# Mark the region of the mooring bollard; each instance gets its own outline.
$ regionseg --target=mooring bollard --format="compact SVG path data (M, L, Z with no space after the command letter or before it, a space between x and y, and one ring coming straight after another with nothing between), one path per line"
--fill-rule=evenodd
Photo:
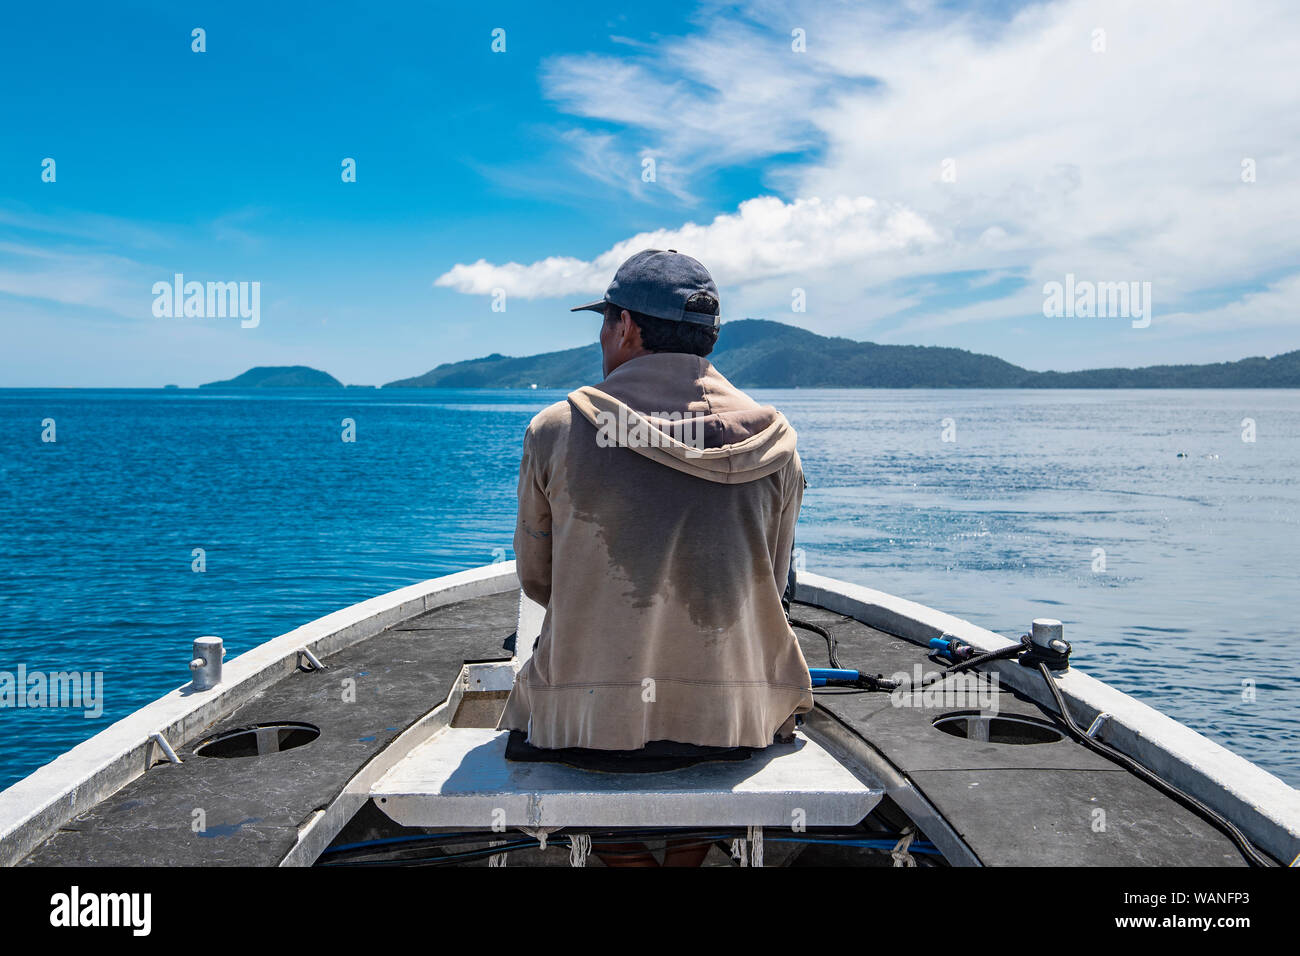
M1045 663L1051 671L1064 671L1069 669L1070 644L1063 639L1063 624L1059 620L1041 618L1032 620L1030 639L1032 646L1021 658L1021 663L1035 666L1039 663Z
M1061 621L1053 619L1040 618L1032 620L1031 629L1031 641L1044 650L1062 650L1062 648L1053 646L1053 642L1061 642L1063 638L1063 625Z
M189 665L192 675L193 687L196 691L209 689L220 683L222 678L222 663L224 656L224 650L222 638L214 636L204 636L195 640L193 646L193 658Z

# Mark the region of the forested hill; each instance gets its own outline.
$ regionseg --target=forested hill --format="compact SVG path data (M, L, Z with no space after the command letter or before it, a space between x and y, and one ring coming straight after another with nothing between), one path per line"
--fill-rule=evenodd
M1063 372L1032 372L998 358L954 348L879 344L828 337L770 320L748 319L725 323L710 361L738 387L1023 388L1173 388L1300 387L1300 350L1270 358L1254 357L1227 363ZM391 382L386 387L511 388L570 388L601 381L600 347L595 342L588 346L524 357L493 354L482 358L440 365L423 375Z

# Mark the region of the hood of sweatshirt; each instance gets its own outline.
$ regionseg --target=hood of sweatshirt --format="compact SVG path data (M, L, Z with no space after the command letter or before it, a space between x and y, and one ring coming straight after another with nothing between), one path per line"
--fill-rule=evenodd
M624 446L668 467L714 482L733 484L757 480L782 469L796 454L796 432L776 408L760 405L730 383L706 358L683 353L651 353L624 362L597 386L584 386L567 395L572 406L597 428L599 444Z

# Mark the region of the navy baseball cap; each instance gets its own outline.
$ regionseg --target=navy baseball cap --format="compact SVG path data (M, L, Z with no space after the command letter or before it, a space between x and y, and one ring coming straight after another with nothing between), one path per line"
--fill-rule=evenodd
M572 308L571 311L589 310L603 313L607 303L623 309L666 320L690 322L710 327L719 327L721 320L720 315L688 310L687 303L695 295L704 293L719 303L718 290L711 276L700 262L675 250L651 250L637 253L621 264L602 299Z

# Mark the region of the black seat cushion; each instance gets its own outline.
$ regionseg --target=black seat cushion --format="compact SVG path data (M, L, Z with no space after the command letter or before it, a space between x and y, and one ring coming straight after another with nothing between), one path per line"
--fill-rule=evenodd
M651 741L641 750L629 751L576 748L547 749L535 747L527 742L525 732L512 730L508 738L505 756L507 760L526 762L549 762L560 763L585 770L621 773L645 773L671 771L702 763L716 761L739 761L747 759L753 754L753 747L708 747L670 741Z

